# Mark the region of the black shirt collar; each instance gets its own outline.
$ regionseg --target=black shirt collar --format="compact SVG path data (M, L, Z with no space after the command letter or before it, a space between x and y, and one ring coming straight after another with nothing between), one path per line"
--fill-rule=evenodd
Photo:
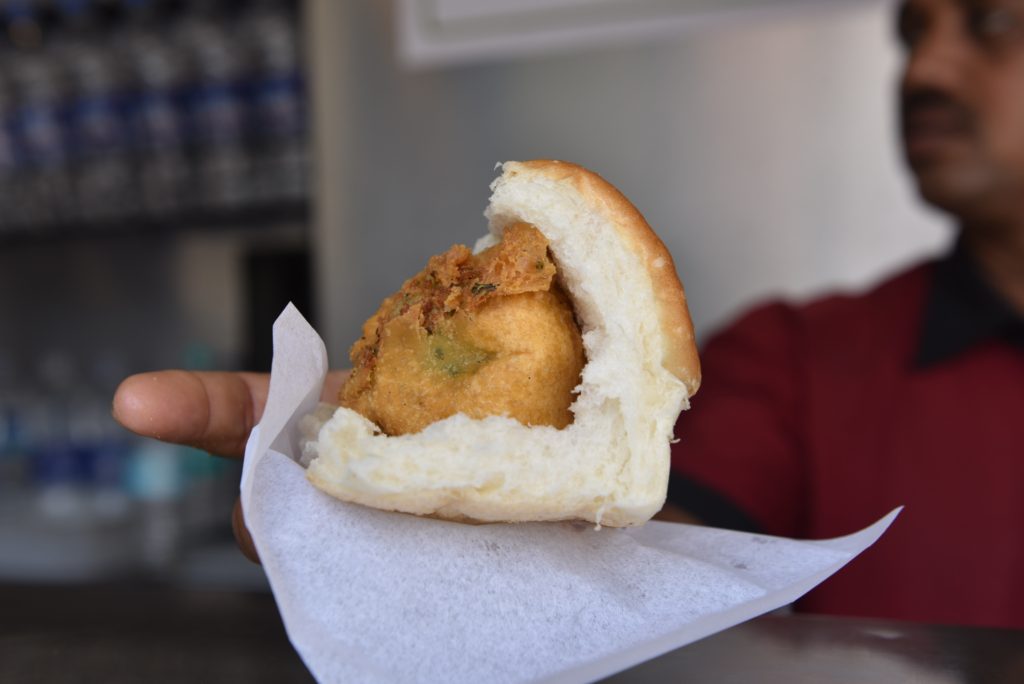
M952 252L935 264L932 283L925 302L924 317L915 362L916 367L925 368L942 363L968 350L975 345L994 338L1002 338L1024 350L1024 317L1017 313L984 279L962 240L958 240Z

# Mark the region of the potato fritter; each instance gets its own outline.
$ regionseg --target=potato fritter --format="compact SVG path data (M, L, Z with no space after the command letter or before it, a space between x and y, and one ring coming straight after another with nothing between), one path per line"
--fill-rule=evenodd
M548 253L546 238L533 226L522 222L507 228L500 243L474 256L464 245L456 245L443 254L431 258L426 269L409 280L363 325L363 337L353 345L350 355L354 370L340 393L341 404L364 415L390 436L418 432L431 423L461 412L473 418L504 414L528 425L550 425L561 429L573 421L569 408L585 362L580 332L569 300L555 279L557 270Z

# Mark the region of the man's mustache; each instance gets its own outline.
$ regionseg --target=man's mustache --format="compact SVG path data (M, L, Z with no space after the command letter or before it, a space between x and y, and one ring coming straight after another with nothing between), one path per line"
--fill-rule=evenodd
M901 97L901 126L905 132L926 117L930 120L941 119L943 127L960 132L972 132L975 127L975 118L973 112L966 106L940 90L928 88L921 88L905 91Z

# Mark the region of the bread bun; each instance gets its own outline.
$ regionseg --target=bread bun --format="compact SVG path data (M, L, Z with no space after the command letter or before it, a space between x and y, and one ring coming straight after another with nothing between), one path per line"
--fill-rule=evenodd
M489 233L477 243L477 251L499 241L505 227L520 221L534 225L550 240L549 248L582 329L586 363L572 410L574 421L565 428L527 426L502 415L473 420L461 413L434 423L414 434L387 436L362 415L343 407L308 419L305 428L313 437L305 447L311 460L306 475L317 487L338 498L380 508L456 520L509 522L581 519L609 527L643 524L663 506L669 474L669 443L677 416L700 385L700 371L686 299L669 253L636 208L614 187L595 174L571 163L544 160L504 163L502 175L492 184L488 209Z

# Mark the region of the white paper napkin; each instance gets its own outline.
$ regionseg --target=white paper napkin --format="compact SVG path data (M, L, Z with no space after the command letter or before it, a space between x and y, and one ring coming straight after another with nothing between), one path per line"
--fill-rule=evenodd
M246 519L293 645L319 682L582 682L600 678L794 601L874 543L900 511L851 536L821 541L803 541L654 521L639 528L595 530L592 525L557 523L473 526L386 512L337 501L311 486L298 462L298 419L316 406L327 367L324 343L290 304L275 323L272 377L266 410L247 446L240 492Z

